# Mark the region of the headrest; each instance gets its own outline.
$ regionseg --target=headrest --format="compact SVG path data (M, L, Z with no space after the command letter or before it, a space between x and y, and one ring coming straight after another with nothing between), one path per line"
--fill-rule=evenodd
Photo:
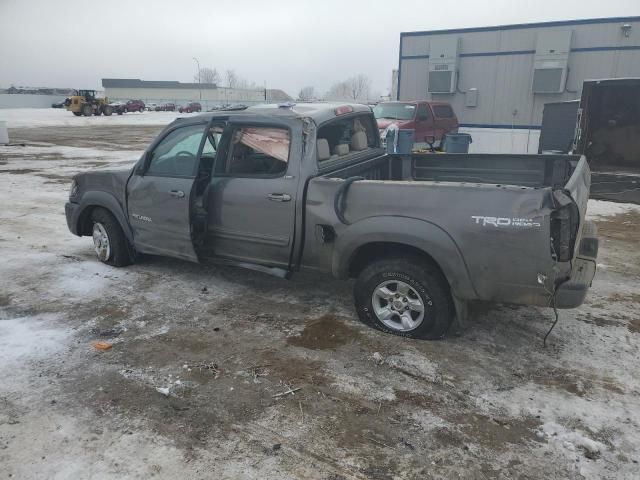
M342 155L347 155L349 152L349 145L347 144L338 144L334 147L333 154L335 155L344 156Z
M356 151L360 151L366 149L368 145L366 133L363 131L358 131L353 134L351 138L351 142L350 146L351 150Z
M331 155L328 141L324 138L318 138L317 141L317 147L318 161L321 161L329 159Z

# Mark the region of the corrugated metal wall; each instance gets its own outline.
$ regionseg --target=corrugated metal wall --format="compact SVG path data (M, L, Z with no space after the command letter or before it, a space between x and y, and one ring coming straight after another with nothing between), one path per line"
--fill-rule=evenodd
M410 32L401 34L399 93L399 100L428 99L447 101L452 104L461 123L470 127L511 128L538 128L541 123L543 104L579 98L583 79L599 78L640 77L640 17L619 19L604 19L519 26L509 26L439 32ZM573 36L568 64L569 70L565 92L557 94L533 94L532 89L534 55L538 36L557 29L572 30ZM461 40L459 64L458 92L451 94L428 94L427 89L428 57L431 38L455 37ZM477 88L479 93L477 107L465 107L465 92L470 88ZM624 23L631 26L626 37L621 27Z

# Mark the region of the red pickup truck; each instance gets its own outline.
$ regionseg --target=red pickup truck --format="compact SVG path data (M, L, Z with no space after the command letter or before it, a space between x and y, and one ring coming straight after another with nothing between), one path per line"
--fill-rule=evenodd
M459 125L457 117L449 103L432 101L392 101L378 103L373 110L381 136L390 124L395 124L401 129L415 130L415 148L425 148L432 142L435 147L439 147L444 136L449 133L457 133Z

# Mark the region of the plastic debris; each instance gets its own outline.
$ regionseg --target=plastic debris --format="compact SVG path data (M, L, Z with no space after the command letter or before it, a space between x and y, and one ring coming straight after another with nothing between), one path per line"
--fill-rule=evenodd
M170 388L168 387L156 387L156 391L165 396L169 396L170 394Z

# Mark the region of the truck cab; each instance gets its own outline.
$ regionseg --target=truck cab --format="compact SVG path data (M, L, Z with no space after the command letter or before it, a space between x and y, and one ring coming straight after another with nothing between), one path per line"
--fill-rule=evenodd
M381 138L387 128L392 125L396 125L400 129L406 129L415 131L415 140L414 149L420 149L425 148L432 144L436 147L440 147L447 133L458 133L458 120L450 104L446 102L438 102L426 101L399 101L381 102L373 108Z

